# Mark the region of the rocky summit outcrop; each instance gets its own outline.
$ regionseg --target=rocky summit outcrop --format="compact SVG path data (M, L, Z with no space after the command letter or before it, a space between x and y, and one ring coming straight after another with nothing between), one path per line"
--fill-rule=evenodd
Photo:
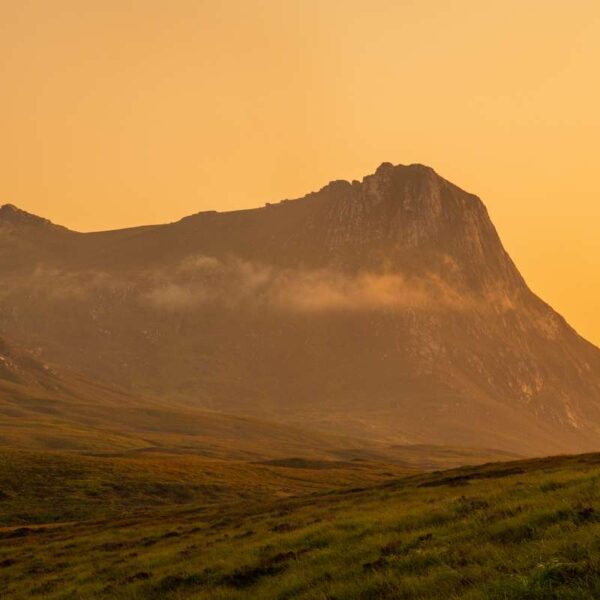
M482 202L424 166L384 164L360 182L335 181L302 198L235 212L202 212L172 224L82 235L56 226L37 228L11 221L10 235L2 235L2 222L9 219L14 209L0 210L0 330L34 349L46 360L66 364L96 378L205 407L404 443L430 443L484 446L532 454L598 449L600 445L600 350L581 338L559 315L531 292L506 252Z

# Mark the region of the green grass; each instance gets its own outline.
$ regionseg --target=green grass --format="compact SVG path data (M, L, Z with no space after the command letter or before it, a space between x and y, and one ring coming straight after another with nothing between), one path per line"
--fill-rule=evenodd
M343 490L318 491L295 498L234 502L221 506L212 504L160 507L135 516L65 524L53 527L5 529L0 536L0 596L5 598L217 599L259 598L264 600L293 598L339 600L455 598L506 600L600 598L600 455L583 455L472 467L407 477Z

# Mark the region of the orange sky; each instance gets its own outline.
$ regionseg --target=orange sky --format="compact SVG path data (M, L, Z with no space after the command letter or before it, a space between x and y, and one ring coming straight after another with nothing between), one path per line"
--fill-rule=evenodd
M429 164L445 177L484 198L506 246L534 290L565 315L581 333L600 344L600 151L600 1L591 0L229 0L222 2L193 0L11 0L0 3L0 67L2 87L0 119L0 203L9 202L75 229L91 230L167 221L204 209L233 209L301 195L335 178L359 178L384 161Z

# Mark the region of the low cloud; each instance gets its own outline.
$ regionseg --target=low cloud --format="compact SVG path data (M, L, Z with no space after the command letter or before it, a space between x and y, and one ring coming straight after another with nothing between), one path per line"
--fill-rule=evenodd
M317 272L295 272L283 274L277 281L273 290L273 301L280 306L302 311L353 310L423 308L433 309L437 308L456 309L464 305L464 301L440 280L432 276L408 280L402 275L391 273L361 273L354 276L348 276L325 271Z
M390 310L410 308L445 309L462 309L467 303L464 297L454 290L439 277L432 275L419 278L408 278L398 273L384 272L380 273L366 272L351 275L327 270L279 269L236 259L220 261L210 257L190 257L161 281L156 281L153 288L143 294L144 301L158 309L179 311L193 309L209 304L217 304L231 307L260 305L299 312Z
M0 294L6 298L13 293L33 299L68 305L73 302L93 306L101 302L107 311L114 302L140 306L163 312L188 312L212 306L234 309L246 308L265 308L302 313L315 313L349 311L389 311L410 309L437 310L465 310L482 303L482 298L477 304L469 295L455 288L438 275L432 273L413 278L394 271L346 273L325 269L318 270L278 268L232 257L224 259L201 255L187 257L172 269L151 269L131 275L118 276L102 271L64 271L53 269L39 268L31 275L4 287Z

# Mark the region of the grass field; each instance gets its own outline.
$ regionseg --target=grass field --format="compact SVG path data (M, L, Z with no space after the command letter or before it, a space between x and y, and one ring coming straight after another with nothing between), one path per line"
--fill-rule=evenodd
M102 457L53 452L30 452L0 449L0 526L41 524L115 517L152 511L159 507L180 506L188 504L221 505L243 501L253 503L305 494L319 490L370 484L417 472L417 469L371 461L280 460L255 462L209 459L202 456L148 453L134 456Z
M159 506L142 514L44 526L5 527L0 534L0 597L7 598L215 599L259 598L264 600L294 598L340 600L350 599L485 598L502 600L525 599L591 599L600 598L600 454L495 464L401 477L385 482L329 491L320 490L289 499L248 499L231 502ZM296 471L311 471L311 465L301 465ZM325 470L333 484L336 475L330 470Z

